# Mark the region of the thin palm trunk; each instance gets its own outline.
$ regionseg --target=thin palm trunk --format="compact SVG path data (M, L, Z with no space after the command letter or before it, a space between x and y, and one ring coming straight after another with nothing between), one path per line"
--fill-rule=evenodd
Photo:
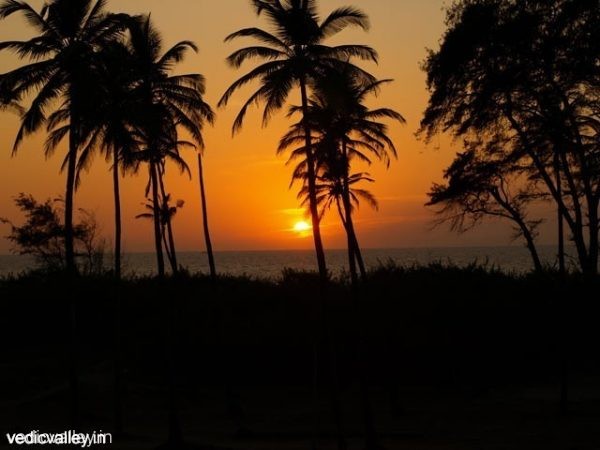
M343 193L343 200L346 219L346 229L348 237L348 244L352 249L352 255L356 260L360 271L361 277L364 281L366 278L366 270L357 238L352 217L352 209L350 197L348 176L346 174L344 182Z
M347 248L349 268L351 278L351 282L354 289L358 282L358 275L356 266L355 249L354 243L352 239L351 234L348 227L347 214L347 210L343 209L339 199L336 198L336 204L339 216L347 236Z
M77 157L78 147L78 139L74 115L71 109L71 122L69 137L69 144L67 168L67 178L66 183L64 220L65 232L65 257L66 269L69 274L75 274L77 270L75 259L73 219L74 203L74 196L76 176Z
M113 150L113 179L114 199L115 221L115 231L114 254L114 272L117 280L121 280L121 246L122 232L121 209L120 190L119 167L119 153L116 147Z
M161 225L161 233L162 241L166 254L167 258L172 269L173 267L173 261L171 253L170 247L167 240L167 234L166 225L162 224Z
M164 220L166 221L166 228L168 240L168 247L165 241L165 247L167 250L168 255L173 274L178 274L178 265L177 261L174 237L172 226L172 219L169 213L169 206L170 205L166 204L167 200L167 196L164 184L163 173L159 170L158 175L159 182L162 198L165 208L166 213L167 211L167 216Z
M217 275L213 251L209 229L208 218L207 205L203 172L202 157L199 151L198 154L199 181L200 187L201 203L203 226L206 250L208 258L211 279L215 281Z
M362 254L352 222L352 234L351 238L354 246L354 253L363 281L365 280L367 275L366 268Z
M160 217L159 196L158 191L158 179L156 163L150 162L149 166L150 170L153 206L153 216L155 240L155 247L157 260L158 278L164 278L165 273L164 258L161 239L162 234L161 230Z

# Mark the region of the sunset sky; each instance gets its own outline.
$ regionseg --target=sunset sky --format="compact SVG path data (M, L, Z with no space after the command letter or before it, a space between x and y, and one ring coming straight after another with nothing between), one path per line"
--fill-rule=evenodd
M407 125L392 124L390 133L400 153L388 170L380 164L367 169L377 181L370 188L380 202L380 211L372 211L364 204L356 218L359 240L364 247L406 247L509 244L510 227L494 223L482 226L475 232L459 236L443 228L432 230L433 212L423 206L432 182L438 182L456 150L446 136L427 144L414 137L427 99L424 73L419 68L428 48L435 48L444 30L444 0L320 0L320 10L322 17L336 7L349 4L362 8L371 17L371 31L349 30L339 34L331 43L363 43L373 46L380 54L380 65L364 64L365 68L380 78L394 78L394 83L387 86L372 104L394 108L406 117ZM286 158L275 156L276 143L289 124L283 110L265 129L261 128L259 110L251 110L242 132L231 138L231 124L241 104L251 92L251 87L235 95L226 109L218 109L216 125L205 129L205 170L213 244L216 250L289 249L310 248L313 241L304 233L294 231L294 225L304 217L296 199L296 189L288 190L291 168L285 165ZM162 32L167 47L184 38L195 41L200 48L199 54L190 54L177 72L198 72L206 75L208 86L206 100L214 106L226 88L252 66L246 65L238 72L226 66L225 57L247 42L223 43L223 37L243 27L268 26L264 20L256 18L247 0L229 0L218 2L202 0L111 0L108 8L115 12L152 13L152 19ZM41 133L26 140L16 157L11 158L11 149L18 127L18 119L13 113L0 113L0 215L19 221L19 215L12 203L12 197L21 192L31 193L40 200L64 194L64 177L58 171L65 153L64 147L46 161L42 149L45 134ZM182 250L203 250L200 216L196 158L193 151L184 149L183 154L192 169L193 179L180 175L174 167L168 168L167 186L174 198L186 200L174 223L178 247ZM151 222L133 219L143 208L146 174L143 170L138 177L128 177L123 183L124 247L126 252L153 250ZM98 156L76 196L76 206L95 211L108 240L112 235L112 191L109 165ZM331 210L322 227L327 248L344 247L343 232L335 212ZM0 23L0 40L28 38L32 32L18 16ZM16 68L19 60L3 51L0 55L0 73ZM10 243L0 239L0 253L8 252ZM42 5L42 0L30 0L31 5ZM7 228L0 228L0 235L7 235Z

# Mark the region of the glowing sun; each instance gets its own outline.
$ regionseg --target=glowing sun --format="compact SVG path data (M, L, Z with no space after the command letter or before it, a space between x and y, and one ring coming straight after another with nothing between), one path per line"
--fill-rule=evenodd
M300 222L296 222L293 228L294 231L300 233L304 233L308 231L312 228L307 222L303 221L298 221Z

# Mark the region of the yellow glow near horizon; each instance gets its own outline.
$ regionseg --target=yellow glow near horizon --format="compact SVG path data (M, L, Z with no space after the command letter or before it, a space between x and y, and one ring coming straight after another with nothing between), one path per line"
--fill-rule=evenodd
M304 233L311 230L313 228L307 222L303 221L300 221L296 222L293 228L294 231L300 233Z

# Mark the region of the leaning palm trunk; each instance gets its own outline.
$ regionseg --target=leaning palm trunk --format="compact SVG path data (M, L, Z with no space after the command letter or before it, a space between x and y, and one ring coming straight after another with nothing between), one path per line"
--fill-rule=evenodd
M208 218L207 205L203 173L202 156L199 151L198 154L199 180L200 187L201 204L205 245L209 263L210 275L213 282L216 280L216 270L214 257L210 234L209 229Z
M354 267L354 271L356 272L356 265L358 265L363 282L366 278L366 269L356 234L353 222L348 179L346 176L344 184L343 200L345 216L344 225L347 235L349 251L349 256L353 259L350 264Z
M352 222L352 242L354 246L354 253L363 281L365 280L367 275L366 268L362 254L354 228Z
M158 183L158 179L156 163L150 162L149 166L151 181L153 208L153 216L155 240L155 246L157 261L158 274L159 278L164 278L165 273L164 260L161 238L162 232L161 233L160 215L159 202Z
M167 240L167 235L166 224L161 224L161 234L162 240L167 258L170 264L172 269L173 269L173 261L171 252L169 244Z
M363 281L366 279L366 270L359 245L354 226L352 216L352 208L350 195L349 162L347 144L344 139L342 143L342 148L345 164L343 186L342 192L346 221L346 228L348 236L348 246L353 248L352 255L355 257L359 267Z
M349 217L345 208L343 209L339 199L336 198L336 204L339 216L347 236L347 248L349 269L350 273L352 286L355 287L358 282L358 275L356 265L355 247L353 239L349 229L347 217Z

